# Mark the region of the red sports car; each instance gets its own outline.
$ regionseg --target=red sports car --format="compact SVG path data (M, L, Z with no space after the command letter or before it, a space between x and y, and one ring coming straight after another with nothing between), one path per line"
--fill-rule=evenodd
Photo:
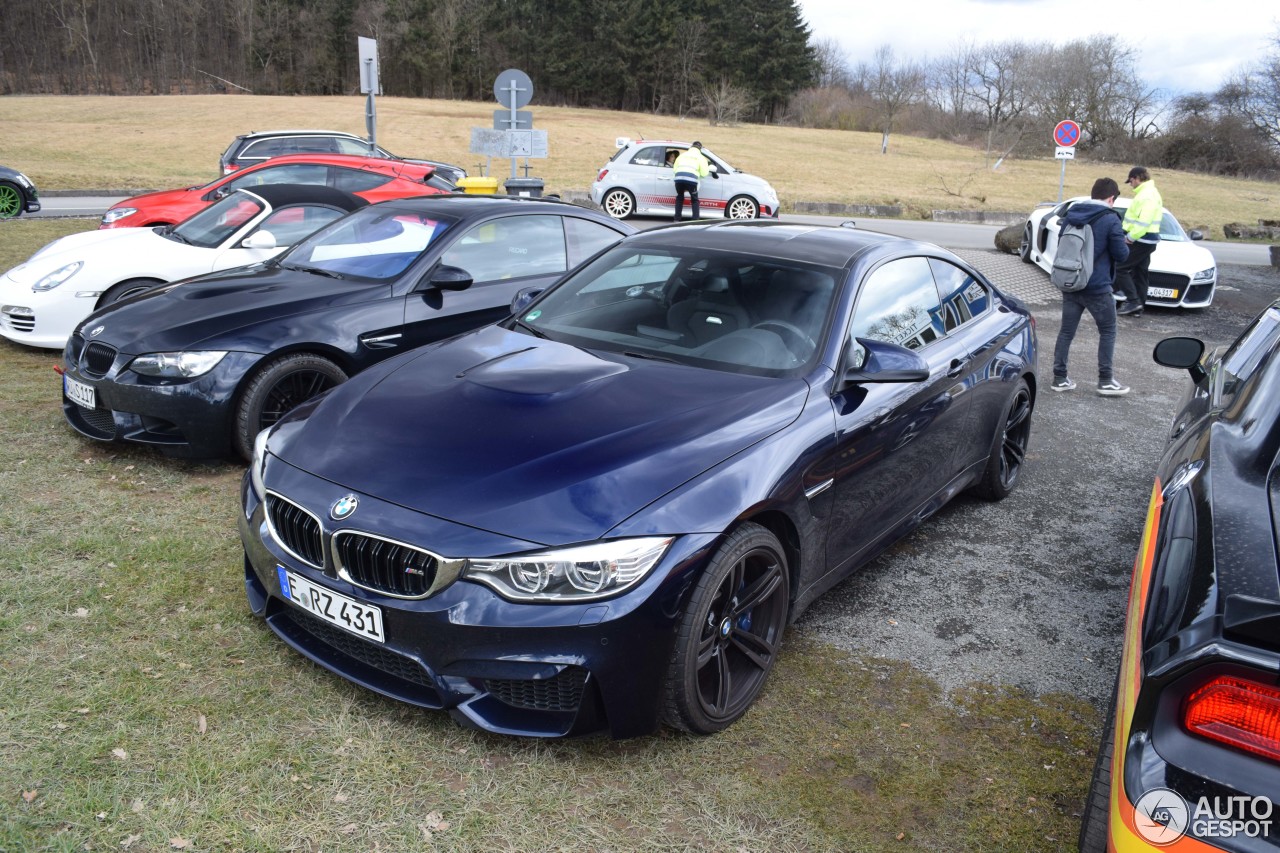
M273 184L306 184L330 186L359 196L372 203L392 199L452 192L453 184L436 177L432 166L388 159L336 154L301 154L276 157L217 179L206 185L139 195L116 204L104 214L100 228L141 227L172 224L183 221L208 205L237 189Z

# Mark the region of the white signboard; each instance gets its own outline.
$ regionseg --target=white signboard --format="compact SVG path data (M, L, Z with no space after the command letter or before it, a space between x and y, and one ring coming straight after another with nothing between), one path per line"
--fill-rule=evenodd
M358 37L358 45L361 94L382 94L379 77L377 43L376 39L362 37Z
M471 132L470 153L506 158L548 158L547 130L525 130L509 131L472 127Z
M1057 146L1055 154L1055 159L1070 160L1074 159L1075 153L1074 147L1062 146Z

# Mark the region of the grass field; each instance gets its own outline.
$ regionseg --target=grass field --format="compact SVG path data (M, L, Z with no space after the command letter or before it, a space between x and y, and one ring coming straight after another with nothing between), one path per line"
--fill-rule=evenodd
M1071 851L1101 721L1098 709L1066 694L1036 697L977 684L945 696L936 684L903 663L844 654L793 630L762 700L743 721L713 739L664 734L622 742L597 738L551 744L464 731L442 713L421 712L362 690L304 661L251 615L244 600L242 559L234 523L241 466L171 462L145 451L90 443L70 432L58 407L57 354L0 342L0 427L10 446L0 465L0 675L0 761L7 782L0 797L0 851L398 851L413 850L734 851ZM0 269L10 267L59 234L92 227L91 221L17 221L0 224Z
M1047 137L1037 159L1008 160L993 172L981 151L944 142L894 135L887 156L880 153L880 134L752 125L713 128L704 121L643 114L539 106L534 96L534 126L548 131L550 158L531 161L531 175L545 179L547 192L586 189L614 149L615 137L699 139L734 165L767 178L780 193L784 211L798 200L902 205L907 216L926 219L934 209L1028 211L1039 202L1057 199L1062 171ZM0 122L6 139L0 163L24 170L43 189L160 189L204 183L217 176L218 157L238 132L285 128L328 128L365 134L363 97L267 97L236 95L201 96L131 97L8 96L0 99ZM468 151L471 127L490 128L496 103L380 98L377 103L379 144L398 154L454 162L476 175L491 165L491 174L502 179L510 174L510 160L489 163ZM1223 224L1275 217L1280 185L1158 170L1153 175L1168 205L1188 228L1203 228L1212 238L1221 239ZM1091 162L1081 159L1066 164L1064 195L1088 194L1094 178L1108 174L1122 184L1131 164Z

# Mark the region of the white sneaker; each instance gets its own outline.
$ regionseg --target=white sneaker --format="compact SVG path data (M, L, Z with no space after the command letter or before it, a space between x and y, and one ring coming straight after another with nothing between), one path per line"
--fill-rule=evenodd
M1124 386L1113 378L1105 381L1100 381L1097 388L1097 394L1105 396L1122 396L1128 394L1130 390L1129 386Z

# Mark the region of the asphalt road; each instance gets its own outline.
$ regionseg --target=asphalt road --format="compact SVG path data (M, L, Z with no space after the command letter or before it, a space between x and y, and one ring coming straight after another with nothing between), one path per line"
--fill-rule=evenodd
M1005 253L960 251L1000 287L1026 301L1034 312L1039 343L1037 398L1029 454L1018 490L996 505L962 495L897 546L826 595L801 617L796 630L851 652L910 662L949 690L968 683L1011 685L1037 693L1063 692L1097 703L1107 702L1118 664L1124 608L1154 473L1174 413L1190 381L1186 373L1157 366L1150 357L1155 343L1170 335L1193 335L1213 345L1228 343L1280 293L1280 270L1253 266L1223 266L1217 297L1209 308L1193 311L1149 309L1138 319L1120 318L1115 377L1133 389L1125 398L1095 395L1097 330L1086 314L1071 351L1070 373L1079 385L1073 392L1051 392L1052 352L1059 325L1061 299L1041 270Z

